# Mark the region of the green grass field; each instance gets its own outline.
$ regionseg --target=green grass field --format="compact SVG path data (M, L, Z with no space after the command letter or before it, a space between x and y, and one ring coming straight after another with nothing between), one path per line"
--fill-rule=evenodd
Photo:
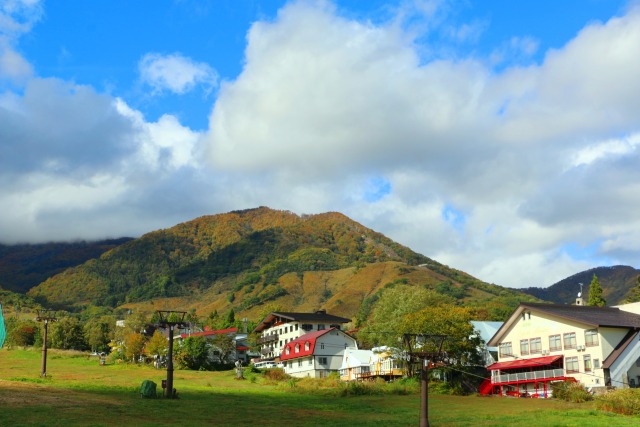
M277 383L267 381L261 376L241 381L236 380L233 372L174 371L174 386L178 389L179 399L142 399L139 394L139 386L146 378L160 384L167 374L147 366L115 365L100 366L96 357L49 350L46 379L39 378L41 354L38 350L4 350L0 352L0 426L148 426L171 425L194 426L204 425L227 426L249 425L260 426L417 426L419 422L419 394L398 395L394 394L346 396L338 396L335 390L319 389L312 392L300 389L289 382ZM593 427L637 426L640 418L611 414L596 410L593 403L573 404L554 400L520 399L430 395L429 418L431 426L568 426Z

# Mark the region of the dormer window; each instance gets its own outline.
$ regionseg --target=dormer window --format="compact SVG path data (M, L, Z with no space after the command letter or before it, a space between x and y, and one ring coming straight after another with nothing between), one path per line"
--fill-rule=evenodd
M298 344L295 345L295 349L294 351L295 353L299 353L300 349L300 345Z
M305 351L309 351L310 347L310 343L309 342L305 342Z

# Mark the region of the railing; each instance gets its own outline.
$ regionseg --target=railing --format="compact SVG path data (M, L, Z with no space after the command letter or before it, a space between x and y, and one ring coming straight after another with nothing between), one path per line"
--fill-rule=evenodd
M540 380L552 378L558 378L564 376L564 369L552 369L550 370L545 370L526 372L509 374L505 374L494 376L492 376L492 383L502 383L523 381L534 380Z
M276 334L272 334L274 335L268 335L263 337L259 337L256 341L257 344L262 344L271 342L279 340L278 339L278 335Z
M262 355L266 355L274 351L274 348L272 347L264 347L266 348L262 348L260 352Z

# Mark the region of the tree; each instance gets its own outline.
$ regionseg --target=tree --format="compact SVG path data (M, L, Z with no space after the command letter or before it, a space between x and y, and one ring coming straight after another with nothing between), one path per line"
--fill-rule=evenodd
M222 328L229 328L234 326L235 324L235 313L233 309L234 308L231 308L228 313L226 318L222 325Z
M82 325L78 319L74 317L67 316L59 318L58 321L49 325L49 334L50 344L51 348L66 349L83 350L87 349L87 344L85 340L84 331Z
M168 344L167 339L164 335L160 330L156 330L151 338L146 345L145 350L148 355L162 356L166 354L168 350Z
M625 300L625 303L629 303L640 302L640 276L638 276L637 279L637 285L630 289L628 296Z
M481 361L481 355L479 351L480 339L474 331L471 321L473 317L473 309L450 305L442 305L434 307L427 307L417 312L408 314L403 317L399 332L410 334L438 335L444 337L442 348L436 347L441 341L427 338L418 351L423 351L429 353L437 353L442 351L442 356L446 355L450 366L455 367L455 371L466 370L470 367L477 366ZM414 352L417 349L409 349Z
M216 334L211 340L211 344L214 349L214 354L216 354L219 359L220 363L231 363L231 356L235 354L236 347L236 343L234 339L228 334Z
M38 331L36 324L32 321L16 321L14 326L10 328L12 329L7 328L8 333L7 336L12 344L19 346L25 347L34 345L36 339L36 335Z
M199 336L192 336L184 339L181 344L174 353L174 359L177 365L182 368L195 370L206 369L208 364L209 350L206 338Z
M84 326L84 333L86 341L91 350L95 352L107 352L109 349L109 342L114 339L115 333L116 321L113 316L102 316L97 318L92 318L87 321Z
M393 347L398 347L398 338L403 332L404 317L409 314L417 312L427 307L436 307L444 305L453 305L455 300L450 297L425 288L402 284L398 284L393 287L384 290L375 306L367 324L359 334L359 338L363 340L369 345L373 346L386 345Z
M142 354L145 344L145 339L143 335L139 333L135 332L130 332L124 337L123 348L124 356L128 359L130 359L134 362L136 362Z
M588 306L595 306L602 307L606 306L606 302L603 297L603 290L596 275L594 273L591 283L590 282L588 301Z

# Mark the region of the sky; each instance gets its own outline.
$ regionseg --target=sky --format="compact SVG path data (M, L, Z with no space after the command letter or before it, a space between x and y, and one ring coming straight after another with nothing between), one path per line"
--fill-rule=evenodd
M541 0L526 2L499 0L280 1L276 0L136 0L83 1L0 0L0 243L84 240L140 235L202 216L262 206L305 214L336 211L420 253L486 281L507 287L548 286L585 269L622 264L640 268L640 2L609 0Z

